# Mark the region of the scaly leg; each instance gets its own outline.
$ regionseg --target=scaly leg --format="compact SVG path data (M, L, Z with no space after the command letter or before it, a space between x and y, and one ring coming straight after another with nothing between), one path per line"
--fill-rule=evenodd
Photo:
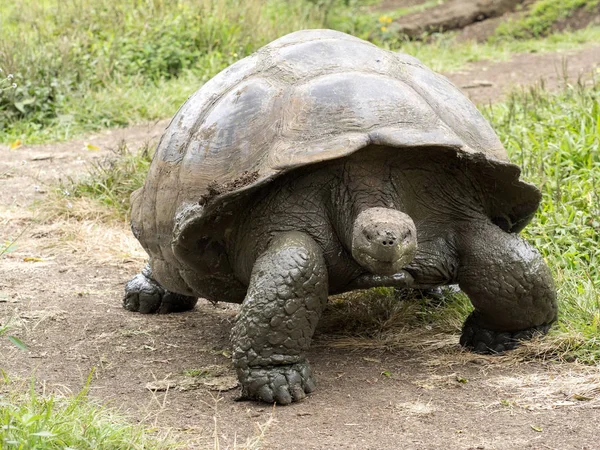
M233 359L242 387L242 397L250 399L256 399L271 403L288 404L302 399L315 388L310 367L305 355L328 297L327 270L321 249L308 235L298 232L289 232L278 235L254 264L247 294L231 334L233 349Z
M537 250L517 235L505 232L491 223L481 222L467 225L460 231L458 241L459 262L458 277L460 288L468 295L475 309L464 323L460 344L478 353L497 353L514 348L520 340L529 339L536 334L545 333L556 319L557 313L556 292L549 268Z

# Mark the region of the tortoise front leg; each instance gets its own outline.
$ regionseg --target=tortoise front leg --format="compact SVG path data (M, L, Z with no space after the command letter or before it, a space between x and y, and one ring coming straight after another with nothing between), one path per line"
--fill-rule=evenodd
M321 249L308 235L298 232L289 232L278 235L254 264L247 294L232 331L233 359L242 388L242 398L256 399L271 403L288 404L303 398L315 388L309 364L305 357L305 352L310 345L311 339L328 297L327 270Z
M458 280L460 287L469 297L475 309L464 323L460 344L478 353L489 353L500 352L514 348L520 340L529 339L536 334L546 332L557 317L556 289L548 267L538 251L516 234L507 233L491 223L483 222L467 225L459 232L458 249L460 260L458 274Z

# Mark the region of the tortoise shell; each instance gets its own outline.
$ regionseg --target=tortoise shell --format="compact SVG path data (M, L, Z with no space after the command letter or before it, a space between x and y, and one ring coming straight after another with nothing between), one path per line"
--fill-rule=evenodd
M419 148L434 147L455 152L477 171L483 192L490 197L490 217L501 218L499 225L511 232L517 232L528 222L539 205L540 193L535 187L519 180L520 169L509 162L506 151L488 123L471 102L448 79L431 71L413 57L385 50L355 37L331 30L305 30L286 35L222 71L191 96L172 119L158 146L144 186L132 195L132 230L149 254L154 276L167 289L184 294L218 298L220 286L233 280L224 243L238 201L275 178L300 167L341 158L372 145L418 152Z

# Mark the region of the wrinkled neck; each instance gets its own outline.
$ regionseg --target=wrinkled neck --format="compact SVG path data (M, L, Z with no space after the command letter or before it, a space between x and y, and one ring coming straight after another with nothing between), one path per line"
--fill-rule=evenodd
M399 199L391 179L391 167L382 159L369 160L368 154L364 154L362 159L355 157L349 158L340 168L337 186L331 190L331 206L333 226L339 238L346 249L350 250L352 246L352 230L357 217L364 211L373 207L400 209Z

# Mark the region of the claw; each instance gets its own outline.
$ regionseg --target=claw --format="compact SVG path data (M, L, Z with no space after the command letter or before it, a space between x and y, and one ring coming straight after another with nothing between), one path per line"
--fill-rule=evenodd
M294 401L299 401L307 397L305 392L300 385L294 385L291 391L291 395Z
M274 402L274 398L272 389L267 385L266 384L260 388L257 393L257 397L258 399L268 403L272 403Z
M238 374L242 387L242 396L247 399L255 399L270 403L275 402L280 405L285 405L302 400L311 392L315 389L315 385L312 379L311 371L307 362L286 365L270 367L261 367L238 370Z
M289 391L287 385L286 385L278 387L275 394L275 399L278 403L282 405L286 405L292 403L292 396L291 396Z

